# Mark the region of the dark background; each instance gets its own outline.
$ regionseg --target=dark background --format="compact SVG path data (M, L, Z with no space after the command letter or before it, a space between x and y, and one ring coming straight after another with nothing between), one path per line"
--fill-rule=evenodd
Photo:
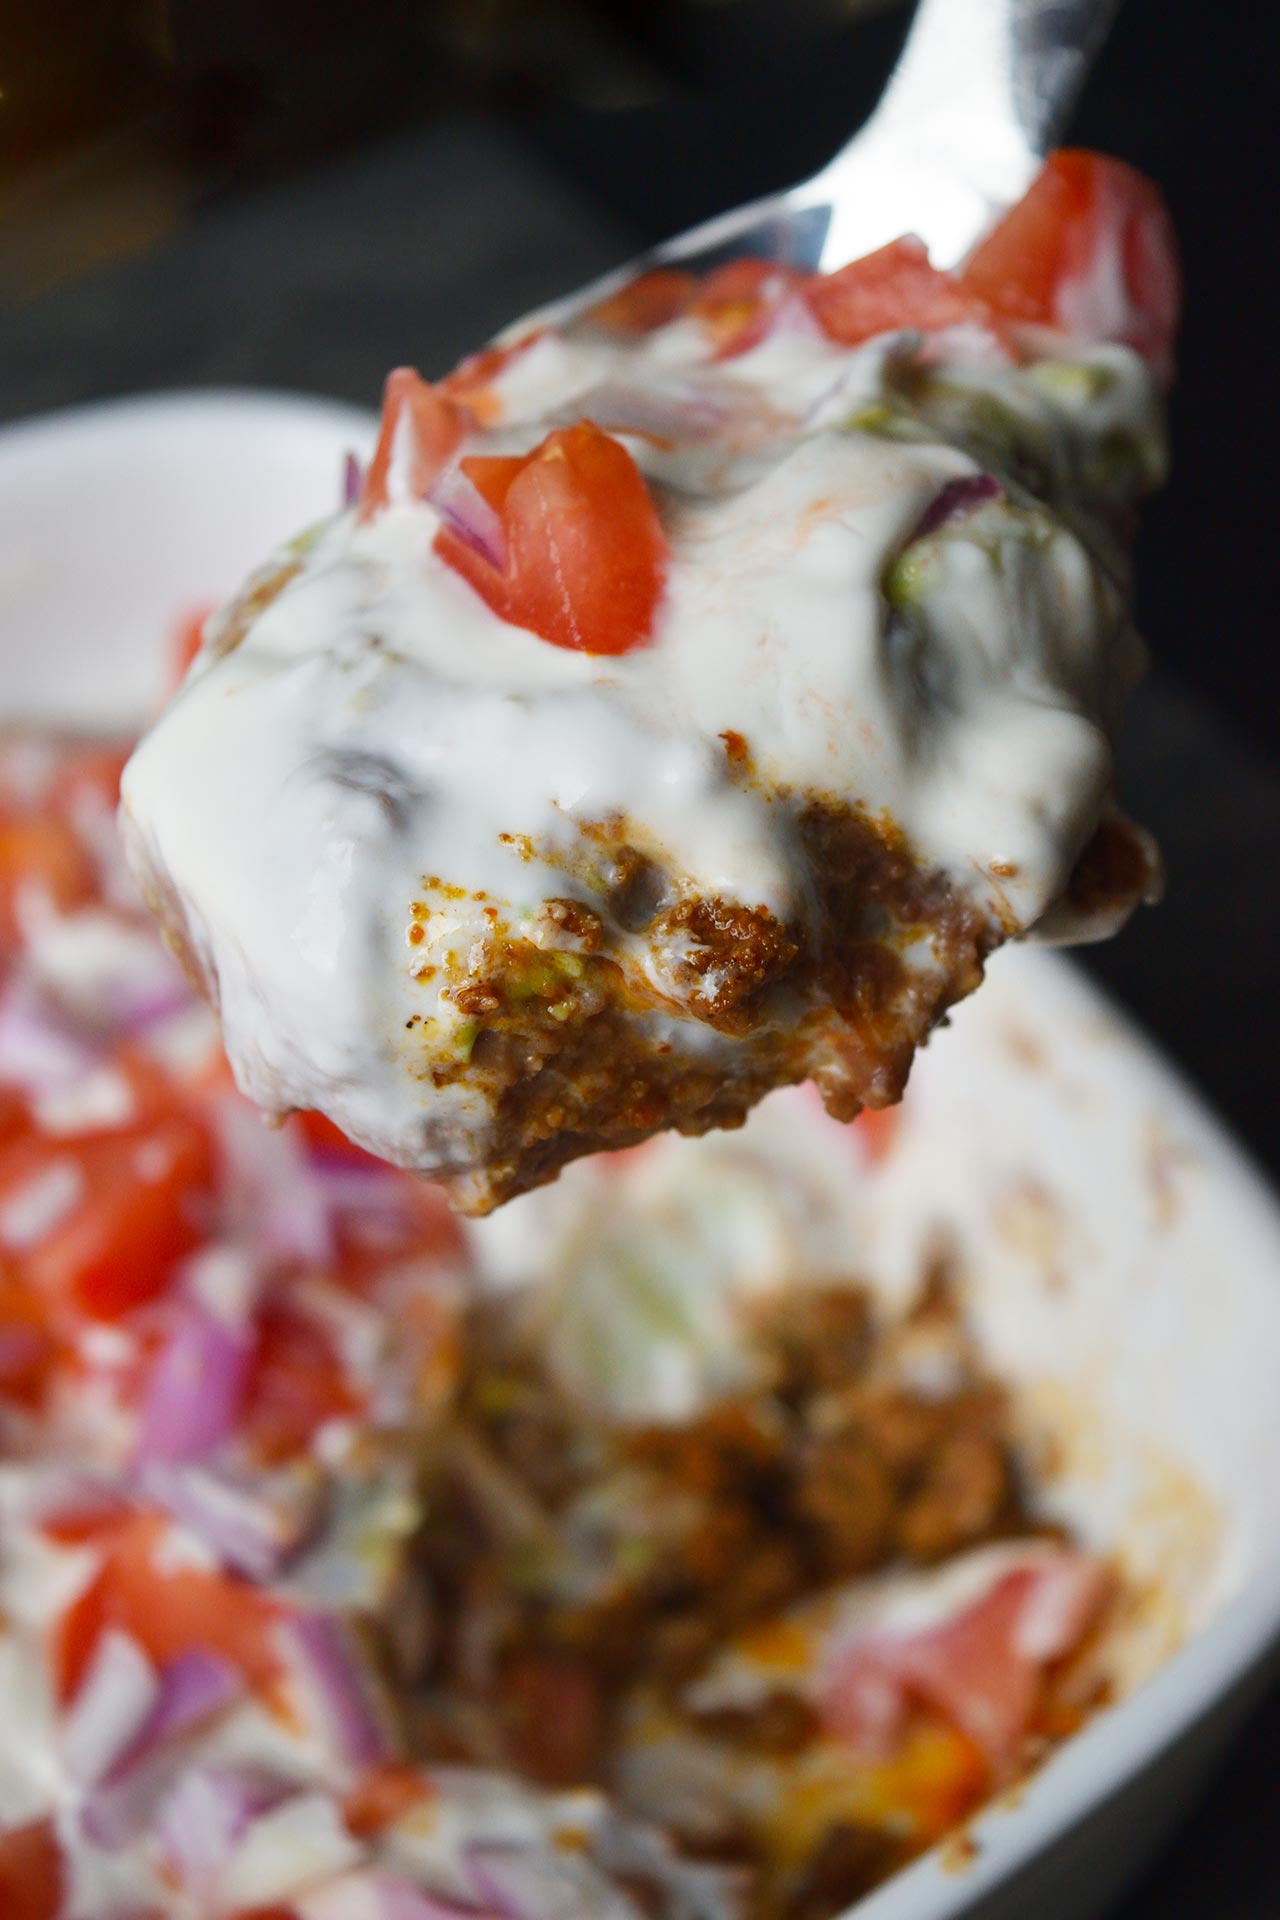
M437 374L504 321L703 215L801 176L829 156L872 105L904 33L904 7L844 0L308 0L0 0L0 420L99 397L179 385L277 385L374 403L386 367L408 361ZM1275 1175L1280 1159L1280 642L1273 610L1280 549L1275 362L1280 286L1271 204L1280 169L1275 11L1268 0L1126 0L1070 135L1133 161L1164 184L1181 237L1189 292L1174 422L1175 481L1147 514L1140 550L1140 608L1156 671L1136 702L1121 761L1124 798L1162 839L1171 873L1168 901L1086 960L1209 1094ZM1260 1713L1203 1812L1122 1910L1134 1920L1280 1920L1280 1699Z

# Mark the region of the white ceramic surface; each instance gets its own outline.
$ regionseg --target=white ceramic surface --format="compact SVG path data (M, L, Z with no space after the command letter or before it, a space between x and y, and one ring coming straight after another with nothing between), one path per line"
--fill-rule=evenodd
M1119 1553L1156 1598L1125 1641L1133 1690L1063 1747L1018 1794L977 1821L963 1864L953 1846L922 1860L860 1905L857 1920L938 1920L979 1907L985 1920L1082 1920L1112 1898L1178 1816L1267 1672L1280 1635L1280 1482L1257 1467L1280 1449L1280 1210L1222 1130L1136 1034L1060 959L1027 949L998 956L987 984L920 1061L889 1171L868 1186L864 1263L886 1292L907 1286L927 1240L942 1231L957 1248L971 1314L996 1364L1019 1384L1030 1430L1055 1436L1054 1499L1089 1536ZM163 685L165 649L175 612L228 591L274 542L334 507L344 451L368 449L373 422L351 409L288 397L232 393L165 397L83 410L0 433L0 721L53 717L103 729L144 719Z
M0 433L0 718L54 716L93 728L129 727L150 710L163 689L166 668L163 641L181 611L219 599L278 542L338 507L345 451L367 452L375 429L369 416L353 408L286 395L216 391L103 404L21 423Z

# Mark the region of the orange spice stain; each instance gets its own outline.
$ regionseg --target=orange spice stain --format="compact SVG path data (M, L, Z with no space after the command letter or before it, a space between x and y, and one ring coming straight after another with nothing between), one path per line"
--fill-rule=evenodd
M728 729L721 732L719 737L724 745L726 757L732 767L748 770L751 764L750 755L746 739L739 731Z
M524 862L532 862L536 857L534 846L530 836L519 834L501 833L497 836L499 844L513 848Z
M813 1636L797 1623L785 1620L770 1620L746 1631L737 1640L737 1649L744 1658L777 1672L803 1673L808 1671L813 1659Z

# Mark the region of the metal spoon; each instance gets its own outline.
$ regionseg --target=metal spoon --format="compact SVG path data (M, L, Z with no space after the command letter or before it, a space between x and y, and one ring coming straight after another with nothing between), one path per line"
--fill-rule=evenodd
M919 0L906 43L881 99L865 125L824 168L805 182L705 221L519 323L561 324L644 270L674 262L701 272L730 258L747 256L829 271L909 232L924 240L935 266L954 267L1029 185L1070 111L1119 0Z

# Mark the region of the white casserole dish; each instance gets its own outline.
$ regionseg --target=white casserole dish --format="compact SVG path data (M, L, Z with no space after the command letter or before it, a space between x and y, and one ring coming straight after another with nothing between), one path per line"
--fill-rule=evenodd
M1280 1484L1257 1466L1280 1449L1280 1210L1220 1127L1134 1031L1063 960L1032 949L999 955L985 987L919 1062L894 1156L866 1193L864 1263L869 1279L888 1292L910 1283L923 1245L942 1230L958 1248L970 1314L998 1370L1020 1386L1030 1427L1056 1444L1053 1498L1088 1538L1118 1553L1153 1600L1125 1640L1132 1689L1057 1752L1029 1783L974 1823L971 1848L943 1847L859 1905L858 1920L938 1920L961 1913L1082 1920L1109 1900L1167 1833L1269 1672L1280 1634ZM213 392L103 405L7 429L0 440L0 721L47 718L107 731L140 723L161 693L174 614L228 591L276 542L337 505L344 452L367 450L374 422L351 408L280 396Z

